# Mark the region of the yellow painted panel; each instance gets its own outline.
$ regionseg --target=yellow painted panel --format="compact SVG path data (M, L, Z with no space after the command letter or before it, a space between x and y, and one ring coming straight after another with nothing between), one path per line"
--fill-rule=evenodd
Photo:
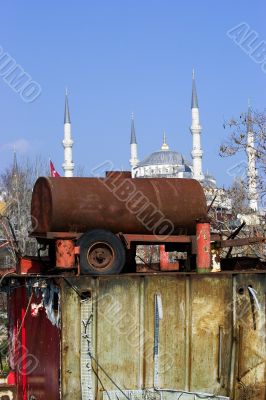
M140 313L139 278L125 277L102 279L99 280L99 291L97 305L97 348L96 353L99 364L104 367L105 371L109 374L122 389L139 389L140 368ZM117 389L98 367L98 372L104 386L108 390Z
M186 315L185 292L186 281L185 277L158 276L156 277L149 277L145 278L145 332L144 373L144 381L145 387L153 387L154 381L154 362L153 357L154 335L155 294L160 294L162 300L163 318L160 322L159 339L159 386L162 388L184 388L186 379L185 363L186 357L186 337L186 323L185 325Z
M232 310L231 304L232 300L232 285L231 276L228 277L224 276L216 277L211 277L191 277L191 291L190 295L191 309L191 345L191 371L190 390L198 390L204 392L226 394L229 383L230 363L230 353ZM219 378L219 353L221 358L221 369Z

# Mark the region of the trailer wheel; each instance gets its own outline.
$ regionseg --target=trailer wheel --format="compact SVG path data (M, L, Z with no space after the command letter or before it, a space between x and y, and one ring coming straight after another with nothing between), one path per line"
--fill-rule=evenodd
M125 249L120 239L111 232L106 230L96 229L87 232L79 238L78 243L80 247L80 268L82 274L93 275L99 275L116 274L120 273L125 263Z

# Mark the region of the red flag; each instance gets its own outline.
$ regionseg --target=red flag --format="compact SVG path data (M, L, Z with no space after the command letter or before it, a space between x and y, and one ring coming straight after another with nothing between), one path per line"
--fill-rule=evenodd
M60 177L59 173L57 172L51 160L50 161L50 176L53 177Z

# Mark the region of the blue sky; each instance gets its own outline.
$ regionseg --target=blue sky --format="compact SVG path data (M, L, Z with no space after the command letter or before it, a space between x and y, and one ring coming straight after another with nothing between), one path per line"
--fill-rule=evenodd
M108 159L112 160L118 168L128 169L130 125L130 114L134 111L140 159L161 147L163 129L166 131L170 147L189 157L191 149L190 119L191 71L195 67L202 128L203 164L217 178L219 185L231 183L227 170L245 155L232 159L221 159L218 155L219 145L226 136L226 132L223 128L223 119L238 115L246 109L248 96L251 100L253 107L262 111L265 107L265 85L266 75L259 64L255 62L227 36L226 32L243 21L258 33L259 40L266 40L265 17L265 5L263 1L215 1L211 0L193 1L153 1L127 0L43 2L17 1L1 3L0 45L42 88L41 94L33 103L26 103L0 78L0 142L1 172L12 161L12 144L17 143L18 157L41 155L45 160L51 157L58 171L62 174L63 150L62 146L64 95L65 87L69 87L73 138L75 142L73 151L75 165L84 166L87 174L96 165Z

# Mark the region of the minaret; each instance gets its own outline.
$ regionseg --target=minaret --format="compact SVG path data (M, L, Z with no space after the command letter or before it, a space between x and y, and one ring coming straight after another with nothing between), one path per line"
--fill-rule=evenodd
M169 147L167 143L166 137L166 133L164 131L163 136L163 143L161 147L161 150L166 151L170 150L169 149Z
M134 122L134 116L132 112L131 119L131 136L130 145L131 157L129 161L131 166L132 174L132 178L135 175L134 170L137 166L139 161L137 155L137 145L135 129Z
M65 98L65 103L64 124L64 138L62 144L63 142L64 152L64 162L62 166L63 168L65 177L73 177L74 163L73 164L72 153L73 141L71 135L71 125L69 109L68 100L68 94L66 89Z
M254 147L254 136L252 120L252 114L250 104L248 105L247 122L247 143L246 150L248 162L248 169L247 173L248 179L248 189L249 207L254 211L258 211L258 204L257 181L256 158L256 151Z
M13 176L17 176L18 174L18 166L17 159L16 150L14 146L13 153L13 159L12 174Z
M13 155L13 162L12 171L11 182L12 190L15 192L17 192L18 188L19 172L17 160L16 150L14 146Z
M192 122L190 130L192 135L192 152L191 152L193 163L193 178L201 181L204 177L202 171L202 158L203 152L201 148L201 131L202 129L200 125L199 112L198 101L196 89L194 69L193 68L192 79L192 97L191 104Z

